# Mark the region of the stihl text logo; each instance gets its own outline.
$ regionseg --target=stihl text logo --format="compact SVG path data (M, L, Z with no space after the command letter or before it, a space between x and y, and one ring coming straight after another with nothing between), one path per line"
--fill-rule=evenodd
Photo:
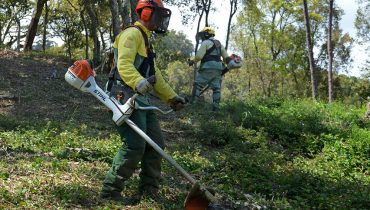
M102 99L104 102L106 98L105 97L100 91L96 90L94 90L94 93L96 93L96 95Z

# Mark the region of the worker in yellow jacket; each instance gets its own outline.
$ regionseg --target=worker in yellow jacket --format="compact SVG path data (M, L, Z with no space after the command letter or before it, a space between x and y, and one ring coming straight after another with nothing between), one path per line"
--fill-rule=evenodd
M162 0L139 0L136 9L139 19L133 26L127 28L117 36L113 45L117 70L112 72L108 89L111 95L115 96L123 103L136 92L141 94L136 100L139 105L144 106L150 105L150 101L146 93L152 89L159 96L161 100L174 109L175 111L181 109L185 103L184 99L176 94L163 78L161 72L155 68L154 61L155 56L150 41L150 36L151 32L162 33L166 32L171 14L171 10L164 8ZM118 201L129 201L121 196L121 192L125 183L132 175L141 161L141 167L139 189L140 195L156 196L159 186L159 182L161 171L161 157L146 141L127 125L124 124L118 127L118 131L121 136L123 143L113 160L112 165L104 180L102 189L100 195L101 199L106 199ZM165 145L159 122L153 110L135 110L131 116L130 119L163 149ZM156 80L154 84L149 83L147 78L152 78L154 74Z

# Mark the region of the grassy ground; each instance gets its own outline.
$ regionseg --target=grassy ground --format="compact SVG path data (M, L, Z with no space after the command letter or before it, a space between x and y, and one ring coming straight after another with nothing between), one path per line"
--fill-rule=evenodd
M167 144L167 152L198 180L217 191L217 197L226 209L370 209L369 190L370 123L362 118L365 109L335 103L330 105L303 100L259 99L252 99L248 101L232 101L222 104L222 110L218 113L211 113L207 105L193 106L181 112L160 117ZM183 202L191 186L172 166L164 161L162 174L161 203L147 199L134 206L99 201L98 196L102 181L114 155L121 144L119 137L115 131L110 115L93 97L75 90L64 81L64 74L70 63L54 58L20 56L10 51L0 54L0 95L7 95L6 99L0 100L0 209L58 209L182 209ZM136 194L139 178L136 172L123 191L123 196L132 196ZM57 68L58 78L50 79L52 68ZM105 80L104 76L98 76L98 83L102 86Z

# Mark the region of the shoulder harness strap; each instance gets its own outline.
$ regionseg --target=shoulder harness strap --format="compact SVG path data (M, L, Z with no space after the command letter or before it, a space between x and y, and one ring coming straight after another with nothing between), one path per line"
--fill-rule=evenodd
M213 46L207 50L202 60L201 59L202 64L203 62L212 61L221 61L221 43L217 40L216 40L208 39L213 42ZM214 51L216 49L217 51L217 55L210 55L210 53Z
M140 31L144 40L148 58L144 59L143 63L138 69L140 74L144 77L146 77L145 73L140 70L145 66L147 69L147 65L151 65L150 66L149 74L150 76L154 74L155 74L154 63L154 59L155 55L153 51L152 46L149 42L148 38L144 30L139 27L134 25L131 25L126 27L122 30L126 30L128 28L134 27ZM118 61L114 60L114 64L109 74L109 80L107 88L108 91L110 91L113 85L116 80L123 81L118 73L117 62ZM146 65L142 65L145 63ZM115 55L114 58L116 57Z
M145 46L148 52L148 49L151 49L151 44L150 44L147 36L143 29L140 28L140 27L133 25L130 27L134 27L138 29L141 33L144 39L145 45Z

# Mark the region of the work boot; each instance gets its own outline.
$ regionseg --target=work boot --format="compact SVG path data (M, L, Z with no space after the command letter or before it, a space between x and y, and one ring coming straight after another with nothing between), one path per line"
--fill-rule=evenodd
M114 191L101 191L100 194L100 199L103 200L110 201L119 202L125 205L134 205L140 202L140 198L138 197L134 197L124 198L121 194L120 192Z
M121 194L120 192L114 191L101 191L99 197L101 198L99 199L108 200L120 202L125 200L124 199Z

